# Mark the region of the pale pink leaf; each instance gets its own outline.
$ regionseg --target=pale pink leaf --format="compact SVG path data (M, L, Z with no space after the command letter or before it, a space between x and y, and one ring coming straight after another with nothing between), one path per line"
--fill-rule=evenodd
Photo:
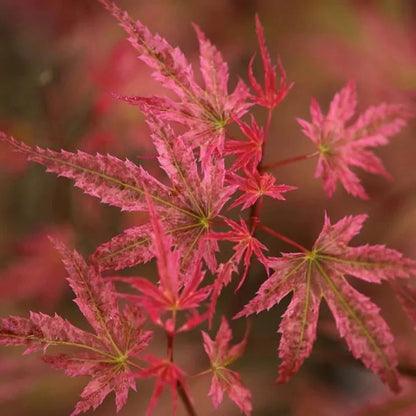
M245 415L250 415L252 410L251 393L242 382L241 377L238 373L226 368L243 355L248 335L248 330L240 343L230 346L232 335L229 325L223 316L220 327L214 340L211 339L208 334L202 331L204 348L211 362L212 379L209 394L216 409L222 401L224 392L229 396Z
M368 299L350 286L344 275L350 275L376 284L382 280L394 280L398 278L407 278L416 273L416 262L404 257L397 251L381 245L352 247L347 245L352 238L360 232L365 215L345 217L332 226L326 215L323 229L310 252L283 254L280 258L270 259L269 266L275 271L262 285L255 296L236 317L246 316L270 309L292 291L293 296L279 328L282 335L279 350L279 356L282 360L279 372L279 382L285 382L296 372L311 352L316 336L316 327L321 299L325 299L335 319L339 333L346 341L353 355L379 376L394 391L398 391L397 361L392 335L388 326L379 313L379 308Z
M69 282L76 296L75 301L83 314L94 330L94 333L87 332L76 327L58 315L52 317L41 313L31 313L29 318L12 317L0 320L0 345L21 345L26 347L25 354L44 350L43 360L49 363L55 368L61 369L71 376L89 376L92 378L81 394L81 398L72 414L76 415L87 410L97 408L111 391L115 391L117 412L124 405L130 388L136 388L128 360L138 356L147 345L151 337L151 332L143 330L144 319L141 311L133 305L126 305L122 311L118 306L116 294L110 281L105 281L92 267L88 266L77 252L72 252L60 243L56 243L63 257L64 264L69 275ZM75 352L53 356L46 354L47 348L52 346L69 347Z
M389 174L384 167L381 160L367 148L388 144L388 138L398 133L406 123L407 119L414 115L403 105L392 105L382 104L378 106L368 108L354 123L347 126L346 124L354 114L356 103L356 92L354 83L350 80L347 85L333 97L327 116L323 115L316 100L312 99L310 111L312 119L311 123L301 119L297 119L302 128L303 132L316 146L320 155L314 177L322 177L324 190L330 198L335 191L337 182L341 182L348 193L364 199L368 198L367 194L359 179L355 173L351 171L350 166L356 166L371 173L390 178Z

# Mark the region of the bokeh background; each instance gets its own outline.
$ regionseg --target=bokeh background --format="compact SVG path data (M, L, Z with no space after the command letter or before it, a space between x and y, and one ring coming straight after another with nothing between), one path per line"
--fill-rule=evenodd
M254 25L255 13L260 16L273 60L279 53L294 88L275 113L266 154L266 163L314 151L308 139L303 136L294 117L308 118L309 98L314 95L326 110L332 95L350 79L357 80L359 111L383 101L405 103L416 109L416 3L412 0L291 0L151 0L119 0L118 4L182 50L198 68L198 45L190 22L196 22L222 52L230 67L233 86L239 77L247 80L247 65L253 53L257 53L256 72L261 75ZM93 0L0 0L0 128L25 142L60 149L109 153L138 162L157 173L153 149L141 114L135 109L112 98L111 92L134 95L164 94L162 88L149 78L149 71L136 57L116 22ZM141 223L141 215L123 214L74 188L70 181L46 174L42 167L31 165L0 143L0 316L27 315L30 310L58 313L85 327L65 282L65 272L47 236L57 237L88 256L96 246L130 225ZM254 415L268 416L339 415L416 415L416 339L411 326L387 287L351 282L383 308L383 314L396 335L402 369L408 375L403 378L404 392L394 399L377 378L351 359L342 340L338 339L328 310L322 306L318 340L302 370L286 385L276 387L278 323L288 299L270 311L254 318L246 355L235 365L253 394ZM320 181L313 178L316 160L304 161L274 170L279 182L300 187L287 195L287 202L265 202L262 219L264 223L304 245L311 246L321 228L325 209L334 220L348 214L367 213L371 216L356 243L384 243L416 259L416 123L412 120L407 128L386 147L377 150L395 181L390 183L381 178L359 172L371 198L368 202L355 199L339 188L331 200L325 196ZM62 416L71 412L86 379L70 379L50 369L33 356L20 357L21 350L0 350L0 407L11 416ZM209 365L201 346L199 332L178 339L176 357L190 374L203 370ZM230 318L254 293L265 277L260 265L254 264L248 280L237 296L226 289L217 308ZM199 415L239 415L239 411L227 398L216 414L207 397L210 377L206 376L189 381ZM131 394L126 407L119 414L124 416L144 414L152 388L152 380L138 383L138 394ZM262 234L273 256L291 248ZM154 415L170 415L170 395L165 393ZM102 416L115 414L113 399L108 399L95 413ZM164 354L164 340L157 337L151 346L153 354ZM237 340L244 333L245 322L234 322ZM140 269L141 275L154 273L154 264ZM264 112L255 110L259 121L264 120Z

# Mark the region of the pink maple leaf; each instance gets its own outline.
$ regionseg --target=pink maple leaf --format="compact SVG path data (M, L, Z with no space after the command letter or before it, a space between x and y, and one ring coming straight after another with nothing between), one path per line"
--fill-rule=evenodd
M231 227L232 231L224 232L213 232L207 235L206 238L217 240L227 240L236 243L234 247L234 253L226 263L219 264L214 282L210 299L209 314L209 324L211 326L215 311L216 303L224 287L230 283L232 278L232 274L238 272L238 266L243 258L244 267L243 272L235 292L239 289L246 279L251 262L253 253L257 258L265 267L268 273L268 261L263 252L269 249L253 236L253 230L249 230L245 221L240 218L240 224L227 218L223 218L227 225Z
M230 346L232 335L230 327L226 319L222 316L221 325L214 340L211 339L208 334L202 331L204 348L211 362L212 379L210 388L209 395L215 408L217 408L223 399L224 391L229 397L240 409L246 415L250 415L252 410L251 393L248 389L242 382L240 374L238 372L228 369L228 366L237 360L242 355L246 345L248 334L248 329L241 343Z
M60 243L56 243L69 276L68 281L76 296L75 302L93 329L93 333L79 329L66 320L57 315L52 317L41 313L30 313L30 318L13 317L2 319L0 323L0 345L26 345L25 354L43 350L45 355L41 358L55 368L62 369L69 376L88 376L92 378L81 394L81 399L77 404L72 416L98 407L110 392L114 390L117 412L121 409L126 401L129 388L136 389L131 369L139 366L132 361L147 345L151 337L151 332L143 330L144 317L137 307L129 305L120 310L112 283L104 280L92 266L88 266L77 252L71 252ZM50 346L59 346L72 348L75 352L53 356L45 353Z
M124 100L136 105L146 113L151 113L166 120L178 122L187 126L192 132L186 135L188 145L193 148L200 147L202 160L206 161L215 150L223 151L224 127L234 118L240 118L247 110L250 105L247 101L248 95L248 89L241 79L232 93L228 94L228 66L215 46L211 44L199 28L194 24L200 47L200 66L205 88L200 87L195 80L192 68L179 48L171 46L164 38L157 34L153 34L139 21L135 22L112 2L108 0L99 0L116 19L129 36L128 40L139 53L139 58L153 70L153 77L177 96L179 101L163 97L123 97Z
M128 160L122 160L110 155L93 155L80 151L73 153L65 151L57 152L51 150L28 146L0 132L0 139L26 155L28 159L46 166L48 171L75 180L75 185L88 194L100 198L102 202L116 206L127 211L147 211L148 206L144 196L144 186L164 218L169 233L173 235L176 245L189 248L184 255L184 260L190 261L197 252L201 253L211 269L215 269L215 244L200 238L210 230L212 220L218 214L231 195L235 191L235 187L225 185L225 168L223 159L210 160L206 161L202 175L191 149L185 145L182 137L175 134L170 127L155 119L149 118L148 122L153 140L158 151L160 165L170 179L171 187L165 185L139 166ZM100 269L114 268L119 269L149 260L151 256L148 246L151 240L146 234L151 229L145 225L125 232L97 249L91 258Z
M251 258L253 254L257 257L260 262L265 266L266 270L268 270L268 261L262 251L268 251L267 247L254 237L253 230L249 230L246 223L242 218L239 223L226 218L223 218L226 224L230 226L232 230L227 232L214 232L208 235L207 238L211 238L217 240L227 240L236 243L234 247L234 254L228 262L235 265L239 263L243 258L244 270L236 291L241 286L245 279L251 262Z
M276 179L274 176L268 173L261 173L256 170L252 172L246 169L244 169L245 178L233 173L229 174L227 179L230 184L234 186L237 186L239 191L244 193L232 203L229 208L230 209L241 204L243 210L255 204L258 200L263 198L265 195L275 199L285 200L283 193L293 190L298 188L287 185L275 185Z
M366 297L353 288L345 278L346 274L369 282L378 283L382 280L392 280L398 278L407 278L416 272L416 263L412 260L405 258L399 252L381 245L351 247L346 244L359 232L366 215L345 217L332 226L326 215L323 228L311 251L300 253L283 253L281 258L271 259L269 264L275 271L262 285L255 296L236 317L246 316L269 309L282 300L288 293L293 292L293 296L280 324L279 331L282 335L279 348L280 365L278 382L285 382L296 372L311 352L316 336L316 329L321 299L325 299L335 319L339 333L346 341L353 355L362 361L366 367L377 373L386 384L394 391L399 390L396 367L397 363L396 353L393 344L393 337L388 326L379 313L379 308Z
M279 89L276 88L276 67L272 66L270 57L266 47L264 36L264 30L258 17L256 14L256 29L263 67L264 69L264 90L254 77L252 67L254 57L250 60L248 75L250 83L256 94L250 97L258 104L269 109L276 107L285 97L294 84L287 85L286 73L281 62L280 57L277 62L281 78L280 81Z
M315 173L315 177L322 177L324 190L330 198L333 194L339 180L349 194L365 199L368 197L356 174L350 170L349 165L360 167L368 172L390 178L381 161L376 155L366 148L388 144L388 137L397 134L406 123L406 119L412 116L409 110L403 105L388 105L383 103L375 107L369 107L353 124L345 126L354 114L356 106L356 90L354 82L350 81L343 89L334 96L327 115L324 116L316 100L312 99L310 109L312 119L311 123L299 118L297 120L301 126L304 134L318 147L319 157L318 163Z

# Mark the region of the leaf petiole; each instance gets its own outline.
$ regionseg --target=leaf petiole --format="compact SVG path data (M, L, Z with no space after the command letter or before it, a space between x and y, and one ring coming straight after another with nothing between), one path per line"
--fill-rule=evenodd
M309 159L319 155L320 154L319 150L314 152L310 153L285 159L268 164L262 166L262 171L267 171L279 166L281 166Z

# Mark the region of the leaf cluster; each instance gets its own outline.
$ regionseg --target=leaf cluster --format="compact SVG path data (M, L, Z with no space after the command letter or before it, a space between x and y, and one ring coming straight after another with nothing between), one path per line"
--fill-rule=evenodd
M280 58L273 64L266 46L262 25L256 16L256 30L263 69L263 82L258 81L253 70L253 56L248 67L249 86L241 79L229 93L229 69L221 54L195 24L200 54L199 69L204 83L198 83L192 67L182 52L108 0L99 0L125 31L140 60L152 69L152 76L172 95L168 96L115 96L143 112L157 156L160 175L152 174L136 163L109 155L51 150L25 144L2 132L0 139L32 161L45 166L47 171L73 180L75 186L104 203L132 212L145 212L148 216L145 222L127 229L95 249L88 262L59 242L54 243L61 255L77 305L92 328L90 332L79 329L62 317L31 312L29 318L9 317L0 322L0 345L25 345L25 353L44 351L42 359L70 376L90 376L90 381L84 389L72 415L97 408L108 394L114 390L117 410L125 404L129 389L136 389L136 379L156 377L155 386L147 414L151 414L165 386L172 391L174 414L179 395L190 415L196 414L188 386L189 373L174 362L174 338L207 322L210 328L217 314L216 302L237 273L239 280L237 291L248 277L255 258L264 266L266 278L253 298L234 318L241 318L270 309L290 293L292 297L279 325L279 382L285 382L297 372L312 350L317 334L320 303L324 299L332 313L340 336L344 338L353 356L375 373L394 391L399 391L398 361L392 332L375 304L351 285L347 276L373 283L388 282L409 315L416 321L413 283L410 279L416 272L416 263L395 250L379 245L349 246L351 239L359 233L366 215L347 216L332 224L326 212L322 231L309 250L261 222L262 201L267 197L279 205L296 186L279 184L271 171L281 161L265 166L263 160L265 145L271 134L271 117L294 84L289 83ZM324 190L331 198L339 181L352 196L369 198L352 166L357 166L372 173L389 177L380 159L367 148L387 144L388 138L398 133L412 114L405 106L384 104L369 108L351 124L357 102L355 84L351 80L332 100L325 116L315 99L311 104L311 121L297 119L304 133L313 143L318 161L315 176L322 177ZM247 415L252 413L251 392L243 383L241 375L228 367L243 355L249 335L248 330L242 341L230 347L233 332L224 316L214 339L203 330L201 344L209 359L209 368L200 374L212 374L209 395L215 408L222 402L224 393ZM158 275L156 284L147 277L107 275L145 263L155 258ZM261 240L259 231L267 232L297 248L296 252L277 254ZM156 357L146 352L154 330L163 331L167 340L166 356ZM231 257L224 259L217 255L224 240L233 244ZM254 106L262 107L267 115L265 123L260 125L251 111ZM48 348L58 346L68 349L66 354L51 355ZM115 287L121 282L129 284L133 291L125 292ZM231 135L229 126L235 122L240 136ZM237 219L229 211L237 206L240 211ZM242 120L249 113L250 122Z

